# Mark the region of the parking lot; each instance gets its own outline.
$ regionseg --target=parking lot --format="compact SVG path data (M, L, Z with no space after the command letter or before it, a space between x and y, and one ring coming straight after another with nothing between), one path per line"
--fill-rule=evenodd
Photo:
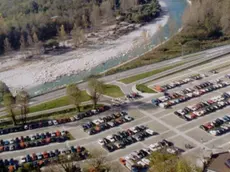
M88 117L81 120L56 126L52 126L38 129L4 135L1 136L1 139L9 139L22 136L32 135L37 133L41 133L66 130L74 137L74 140L70 140L60 143L53 143L45 146L29 148L10 152L1 152L1 158L6 159L24 156L29 154L58 149L69 148L72 146L83 146L90 151L97 149L101 151L105 155L107 155L108 159L115 162L118 162L119 158L127 155L136 150L148 147L151 144L156 143L164 139L173 142L175 146L184 151L183 154L186 156L195 157L202 156L203 149L209 150L213 150L229 148L230 137L230 133L218 136L214 136L199 128L201 125L226 115L230 115L230 105L218 110L190 121L186 121L173 113L185 107L193 105L199 102L205 101L222 94L226 92L230 92L230 85L222 88L208 92L202 95L198 96L165 109L163 108L154 106L151 102L152 98L157 98L164 95L161 93L152 96L130 101L130 102L120 108L114 109L101 113L100 115ZM100 145L98 141L103 138L105 138L110 135L112 136L120 131L127 130L133 127L142 125L158 134L147 137L141 141L135 142L121 149L109 152ZM169 93L177 92L187 88L190 88L201 83L209 81L213 81L220 79L230 83L230 80L224 76L230 73L230 69L221 70L214 74L210 72L210 68L195 67L194 69L190 69L185 72L175 74L168 79L168 77L154 81L149 86L166 84L171 81L179 80L195 74L199 73L199 69L203 73L207 74L207 77L184 84L182 86L173 88L167 91ZM99 118L100 117L104 117L119 112L119 110L125 111L133 120L123 123L114 127L112 127L92 135L83 130L82 125ZM190 149L186 148L186 144L192 145ZM125 171L127 168L121 168ZM212 62L212 68L214 66Z

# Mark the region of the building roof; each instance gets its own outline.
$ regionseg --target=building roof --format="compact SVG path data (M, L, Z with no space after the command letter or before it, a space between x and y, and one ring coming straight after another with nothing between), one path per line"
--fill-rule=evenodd
M216 154L212 155L211 161L210 162L208 166L208 170L215 172L230 172L230 168L228 168L225 164L225 163L229 158L230 160L230 154L229 152L225 152L225 153Z

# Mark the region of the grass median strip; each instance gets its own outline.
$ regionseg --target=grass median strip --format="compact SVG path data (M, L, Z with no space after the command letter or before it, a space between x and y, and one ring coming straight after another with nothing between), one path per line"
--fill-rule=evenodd
M173 68L181 65L185 63L179 63L169 66L154 70L153 70L149 72L142 73L137 75L122 79L123 80L118 80L121 82L127 84L129 84L136 81L146 78L151 76L162 72Z
M53 100L43 103L33 106L29 108L30 113L46 110L52 109L55 108L64 106L69 105L70 105L70 103L67 96L66 96ZM90 99L90 97L85 90L81 92L81 102L89 101Z
M153 90L146 86L147 85L142 84L138 84L137 86L136 84L136 88L137 90L142 92L143 93L155 93L157 92Z
M103 93L103 94L108 96L116 98L121 97L125 96L124 95L119 86L107 84L105 86L104 84Z

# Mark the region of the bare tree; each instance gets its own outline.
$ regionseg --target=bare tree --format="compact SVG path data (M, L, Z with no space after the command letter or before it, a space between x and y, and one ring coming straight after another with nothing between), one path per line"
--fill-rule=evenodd
M28 32L27 39L27 44L30 46L34 45L33 44L33 40L30 34Z
M127 10L128 10L135 6L136 4L137 6L137 1L135 0L120 0L120 8L123 13L127 12Z
M96 30L99 28L100 24L100 10L99 6L94 4L92 10L90 17L90 21L91 21L93 29Z
M29 111L29 94L24 90L20 91L19 91L16 96L16 103L19 108L20 108L20 113L21 119L23 124L25 124L27 119L27 115Z
M3 102L6 109L8 113L8 115L12 120L13 125L16 125L16 121L14 109L15 105L15 100L12 94L10 93L6 93L8 94L4 94L3 98Z
M11 50L12 52L12 48L8 38L5 38L4 43L4 53L6 54L10 52Z
M79 113L80 111L81 95L81 90L75 85L77 84L72 84L68 85L66 89L66 93L68 97L70 102L75 105L76 109L76 111L77 109Z
M90 93L90 96L94 106L95 109L96 107L96 106L100 98L103 91L103 89L104 83L101 81L96 80L98 79L93 78L88 81L88 85Z
M162 44L164 40L164 30L162 26L160 25L159 24L157 31L157 39L160 45L161 44Z
M222 10L221 21L220 19L221 26L223 30L224 33L228 35L229 33L230 35L230 15L229 11L230 7L230 2L229 0L225 0L223 3L221 12Z
M104 20L106 20L106 22L109 22L114 20L114 17L112 7L113 7L110 1L103 1L100 7L100 9L101 9Z
M33 35L33 41L36 45L39 41L39 40L36 32L34 32Z
M170 37L171 37L176 33L177 29L177 25L175 19L171 18L170 18L168 23L169 33Z
M21 52L23 49L24 51L26 47L26 43L25 38L23 34L24 33L21 33L20 42L20 48Z
M89 160L87 164L87 169L91 171L100 172L109 171L111 170L109 162L106 156L102 152L98 150L95 150L91 152L92 157Z

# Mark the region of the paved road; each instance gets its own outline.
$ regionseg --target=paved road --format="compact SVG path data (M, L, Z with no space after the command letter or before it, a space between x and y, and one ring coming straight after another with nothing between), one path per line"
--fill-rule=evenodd
M197 64L202 62L206 60L212 59L219 55L229 53L230 51L230 46L222 46L224 47L215 48L201 52L189 55L189 56L180 57L169 60L164 61L157 63L141 67L133 69L104 77L99 80L101 80L107 83L122 79L127 77L132 76L155 69L160 68L174 64L179 62L187 62L191 61L191 63L189 63L185 66L181 66L177 68L177 70L181 70L182 68L189 67L189 64ZM37 104L45 101L54 99L65 95L65 89L61 89L36 97L32 98L31 101L33 104ZM148 78L137 82L135 83L148 81L155 77L157 78L158 77L163 75L164 74L159 74L159 75ZM129 93L131 91L130 88L130 84L127 88L127 86L123 86L122 88L125 93ZM87 88L87 83L85 82L80 84L79 83L79 88L83 89ZM169 71L174 72L175 72L175 69Z

